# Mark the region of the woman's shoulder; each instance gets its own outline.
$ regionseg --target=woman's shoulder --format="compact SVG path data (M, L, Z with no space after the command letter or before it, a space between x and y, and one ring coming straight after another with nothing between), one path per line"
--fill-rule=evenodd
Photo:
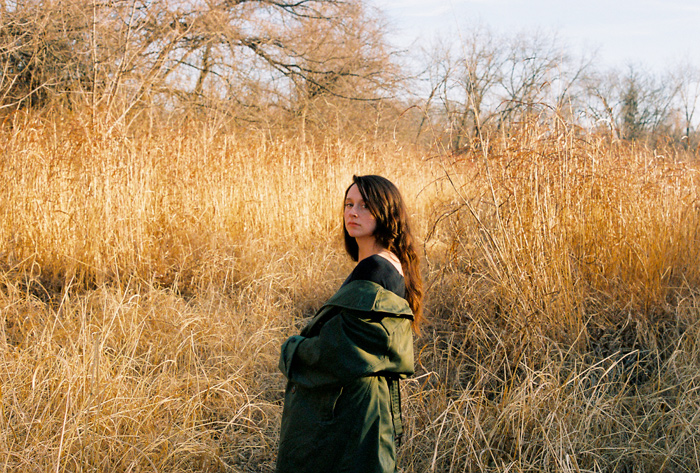
M390 274L394 273L403 276L392 262L388 259L378 254L374 254L358 262L353 272L356 276L361 275L370 275L378 273ZM363 277L358 279L364 279Z
M355 280L366 280L374 282L380 285L386 289L393 292L401 297L405 297L405 284L404 277L390 261L380 255L375 254L361 260L357 265L345 282L345 284Z
M375 269L379 268L383 265L389 261L377 254L374 254L365 258L358 262L355 268L371 268Z

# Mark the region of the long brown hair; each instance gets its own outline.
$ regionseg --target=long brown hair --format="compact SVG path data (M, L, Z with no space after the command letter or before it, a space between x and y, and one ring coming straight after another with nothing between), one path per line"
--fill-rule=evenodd
M353 183L346 189L345 199L352 185L356 185L367 207L376 220L376 225L374 236L378 244L397 255L401 264L404 273L406 288L406 299L414 314L413 329L417 334L423 320L422 309L423 288L419 258L415 248L408 220L408 214L402 197L398 189L392 182L385 178L377 175L367 175L363 176L353 176ZM358 261L359 253L359 248L355 239L350 236L343 225L345 247L347 252L354 261Z

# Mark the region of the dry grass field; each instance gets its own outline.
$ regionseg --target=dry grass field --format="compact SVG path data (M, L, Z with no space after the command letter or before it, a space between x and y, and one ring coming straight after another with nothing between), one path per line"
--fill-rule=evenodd
M700 176L697 163L671 150L652 150L571 130L530 124L508 138L493 139L460 156L429 155L392 143L310 143L201 126L151 128L138 133L108 127L78 114L54 118L15 114L0 128L0 469L21 472L272 472L274 464L284 381L276 366L279 346L337 288L352 266L340 243L342 194L354 174L380 173L392 179L404 192L423 251L428 323L416 341L416 376L403 385L407 433L399 451L404 472L700 472Z

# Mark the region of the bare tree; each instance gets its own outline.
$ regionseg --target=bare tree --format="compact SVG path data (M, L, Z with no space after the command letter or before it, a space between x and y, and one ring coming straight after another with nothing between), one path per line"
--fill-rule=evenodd
M93 80L94 59L90 53L92 17L91 10L86 10L80 2L46 2L29 0L24 2L3 3L0 9L0 67L2 74L0 81L0 106L16 105L21 106L40 106L65 91L91 90Z
M397 113L389 104L400 83L400 70L392 59L392 53L388 48L381 15L358 2L347 7L343 21L334 28L316 22L298 30L299 36L295 41L299 63L305 74L295 77L290 110L302 119L302 129L307 130L307 123L318 129L328 130L337 129L349 130L355 128L355 132L362 133L359 128L372 129L382 128L382 115L386 113L393 116Z
M509 54L504 66L503 78L500 84L503 91L501 113L501 120L509 124L516 120L529 115L533 112L535 106L546 101L548 89L556 78L556 74L558 67L565 59L556 47L556 37L551 37L540 34L520 34L510 40L508 46Z
M656 76L631 65L625 75L616 69L590 79L588 89L590 96L588 111L594 120L603 121L609 124L616 137L632 140L645 139L656 139L663 136L668 136L672 127L673 106L678 90L678 82L669 74Z
M423 75L424 80L430 84L426 107L426 116L444 117L450 138L449 148L456 151L472 138L482 136L488 128L507 129L520 120L544 109L558 113L575 98L581 100L581 88L579 84L590 65L590 61L573 62L572 58L559 46L556 36L537 33L512 36L497 36L484 27L479 27L462 36L462 42L456 47L439 40L426 54L429 58L429 65Z
M394 72L382 39L381 26L362 1L321 0L115 0L29 0L14 3L11 9L3 3L0 35L1 69L0 96L6 106L22 103L35 106L44 104L46 97L80 93L91 98L91 103L121 117L140 104L155 103L172 107L184 103L218 103L244 119L252 111L278 107L291 113L299 102L306 103L318 96L360 100L376 100L386 96Z
M484 108L488 106L489 94L493 88L503 80L503 66L506 60L506 50L496 39L491 31L481 28L473 31L466 42L462 46L462 51L457 67L461 70L456 79L456 85L466 99L457 122L460 133L456 134L453 147L458 148L460 144L460 139L465 130L471 129L470 137L478 137L481 133L482 123L486 122L491 118L492 114Z
M679 66L674 75L678 85L678 105L683 118L683 131L681 139L686 149L697 146L697 137L693 137L693 130L695 125L697 105L700 100L700 68L687 63Z
M507 57L507 52L500 38L497 38L491 30L480 26L462 35L463 40L458 43L451 43L440 37L427 49L423 53L427 66L421 75L422 81L428 85L428 94L424 107L424 117L419 126L418 136L428 120L446 127L449 138L449 148L456 151L481 134L483 126L492 118L495 107L495 90L502 79L503 67Z

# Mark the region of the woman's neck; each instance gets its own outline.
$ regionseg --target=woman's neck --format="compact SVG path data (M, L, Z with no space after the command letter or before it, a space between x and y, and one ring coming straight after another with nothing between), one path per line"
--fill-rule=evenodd
M361 261L366 258L373 255L378 254L386 250L385 248L378 244L374 237L366 237L362 238L355 238L358 245L358 261Z
M368 257L375 255L379 255L391 263L401 275L404 275L402 265L397 255L377 243L375 239L373 237L365 239L356 239L358 246L358 262Z

